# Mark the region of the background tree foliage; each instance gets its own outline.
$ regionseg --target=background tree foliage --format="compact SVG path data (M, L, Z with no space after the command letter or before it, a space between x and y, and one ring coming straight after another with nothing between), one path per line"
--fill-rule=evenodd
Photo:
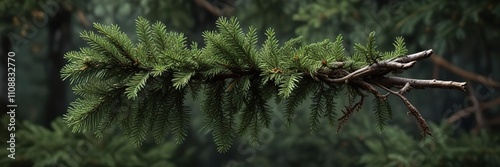
M20 148L26 149L19 149L16 157L17 161L12 161L3 151L1 162L13 166L52 166L56 165L61 166L142 166L176 166L174 163L175 151L178 145L172 142L169 142L145 149L139 149L129 144L129 140L125 136L112 134L101 138L96 138L93 134L73 133L60 118L52 122L51 129L49 129L27 122L18 127L21 129L16 135L21 140L15 144ZM5 118L1 121L7 122Z
M188 159L175 164L179 166L266 166L306 163L316 166L323 166L327 162L349 166L367 166L364 164L387 164L395 166L416 166L424 163L443 164L454 162L461 164L481 164L499 165L499 160L494 151L498 150L498 87L495 83L499 70L498 30L500 5L494 0L470 1L367 1L346 0L342 1L251 1L224 1L207 1L216 6L227 9L223 15L237 16L243 27L253 26L264 34L267 26L276 29L276 39L283 41L301 35L306 42L317 42L329 37L332 42L338 34L342 34L345 46L352 46L355 42L364 41L371 31L376 31L379 50L392 50L391 41L398 36L404 36L408 50L417 51L432 48L438 55L464 70L473 72L472 78L430 61L424 61L409 72L399 75L420 78L438 78L446 80L466 80L470 86L466 95L460 92L444 90L427 90L410 92L407 97L420 109L424 118L432 122L443 122L461 112L466 113L448 126L449 133L435 136L428 145L420 142L414 120L408 118L404 112L396 112L406 110L404 106L392 105L394 113L384 133L379 133L370 114L361 114L350 120L338 135L328 126L319 126L314 135L310 135L308 116L297 116L295 123L288 128L277 128L273 126L264 132L263 144L255 148L249 147L245 140L235 141L233 147L224 154L217 153L209 130L200 130L204 123L197 103L188 98L186 104L192 111L189 135L184 144L177 145L176 159ZM72 16L66 20L48 16L49 21L67 22L71 30L70 40L62 41L70 45L69 49L53 47L49 39L54 37L49 30L59 26L41 25L35 35L26 37L27 41L19 47L18 58L18 118L32 120L49 127L51 119L47 118L54 105L66 110L67 102L75 100L69 89L64 90L68 95L63 101L48 97L50 81L48 75L59 76L58 69L49 72L47 66L63 56L50 56L49 48L62 49L61 53L84 46L84 42L78 38L78 33L84 30L92 30L89 23L96 22L106 24L115 23L134 40L135 24L133 19L140 15L152 21L158 20L166 24L168 29L186 33L187 41L197 41L202 46L201 31L215 28L215 15L193 1L185 1L178 7L165 3L161 5L154 1L131 1L116 3L105 3L90 1L75 5L65 15ZM14 17L31 19L39 11L48 14L36 3L45 1L2 1L2 30L1 51L5 53L12 49L7 34L11 32L22 36L23 21L16 23ZM413 150L423 150L421 154L414 154L411 149L399 150L395 147L367 149L366 143L388 142L392 145L410 145ZM287 110L284 106L270 104L273 119L283 117L277 111ZM296 109L307 112L311 102L306 101ZM415 155L447 155L448 159L431 156L424 158ZM111 10L105 14L96 13L97 9ZM60 1L56 1L61 9L69 9ZM481 154L492 155L485 158L472 158ZM447 139L446 145L437 144L440 139ZM1 59L0 66L4 69L6 59ZM304 157L306 150L309 155L334 155ZM479 129L483 129L487 135L478 135ZM381 137L367 137L363 134L373 134ZM353 53L352 48L347 47L346 52ZM485 76L486 80L481 80L478 74ZM393 133L396 127L404 128ZM51 106L47 101L56 101ZM161 10L165 6L172 10ZM285 121L277 119L279 125ZM3 95L7 89L0 89ZM3 134L1 140L7 140ZM433 132L440 132L433 127ZM49 100L32 100L45 98ZM26 159L18 161L35 161ZM444 125L435 128L443 129ZM295 144L281 145L290 142ZM147 144L140 148L148 148Z

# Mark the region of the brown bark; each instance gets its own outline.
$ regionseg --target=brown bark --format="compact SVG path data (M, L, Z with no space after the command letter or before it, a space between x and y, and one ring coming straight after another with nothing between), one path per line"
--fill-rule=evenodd
M431 59L434 63L458 75L468 80L475 81L479 82L483 84L491 87L500 88L500 83L484 76L470 72L464 70L450 63L439 56L432 56Z

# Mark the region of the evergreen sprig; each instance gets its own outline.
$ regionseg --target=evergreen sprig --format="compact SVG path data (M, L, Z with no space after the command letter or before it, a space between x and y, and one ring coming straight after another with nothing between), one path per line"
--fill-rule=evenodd
M194 96L204 89L205 97L201 108L205 116L206 127L212 129L212 134L219 151L223 152L229 149L235 135L249 134L252 146L258 144L261 130L269 126L271 119L268 103L272 97L286 105L285 118L290 123L298 106L312 94L312 101L310 117L312 133L316 130L322 118L326 118L331 126L338 121L339 129L353 113L361 109L368 92L376 98L375 116L379 128L383 128L390 117L390 107L385 95L380 95L377 86L401 98L421 127L423 134L431 134L425 121L407 99L401 95L409 90L430 87L463 89L466 83L432 80L420 80L388 76L389 72L401 71L412 67L415 62L431 55L432 51L428 50L408 55L402 38L397 38L394 43L395 51L381 52L376 50L375 33L370 33L366 45L356 44L352 56L348 56L343 45L342 36L338 36L334 42L326 40L317 43L303 44L300 37L292 39L281 44L276 38L272 29L266 31L267 38L259 48L256 29L250 28L245 33L235 18L227 19L222 17L217 22L218 31L208 31L203 33L205 46L200 47L195 43L188 45L185 37L182 33L168 32L165 25L159 22L152 24L144 18L138 18L136 22L136 30L138 41L134 43L115 25L107 26L94 23L97 33L85 31L80 35L90 45L77 51L68 52L65 56L68 62L61 71L62 78L71 80L75 93L81 97L73 102L64 119L74 132L95 131L97 136L102 136L109 127L117 125L124 129L125 133L137 147L151 134L157 143L164 142L166 134L171 134L176 143L181 143L185 140L190 119L188 110L184 105L185 96L190 93ZM337 109L335 104L340 92L346 92L348 103L342 111L344 115L337 117Z
M388 98L375 98L374 113L376 121L377 128L381 131L383 131L387 121L392 118L392 109L387 99Z

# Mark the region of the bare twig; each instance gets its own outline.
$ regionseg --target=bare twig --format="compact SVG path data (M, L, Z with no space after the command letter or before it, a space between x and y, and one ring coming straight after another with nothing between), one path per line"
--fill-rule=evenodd
M413 67L417 60L421 60L428 57L432 55L432 50L427 50L401 57L391 60L387 60L379 62L366 66L339 78L327 78L323 77L322 80L333 83L347 83L350 81L358 79L363 79L369 76L374 78L370 80L378 80L374 82L378 82L387 87L395 87L399 88L403 87L407 83L409 83L411 87L418 89L427 88L441 88L458 89L465 90L466 82L460 82L433 80L426 80L412 79L397 77L388 77L378 76L374 77L373 75L387 74L388 73L395 70L404 70ZM332 76L331 73L335 73L336 71L332 69L321 69L320 71L326 74L326 76ZM331 63L331 65L336 67L345 65L339 61L335 63Z
M487 109L495 106L500 105L500 98L496 98L495 100L487 101L489 102L480 103L480 107L483 109Z
M447 122L451 124L462 118L474 113L477 124L475 128L472 129L473 133L484 127L489 124L485 122L482 111L484 110L500 104L500 98L486 102L480 102L475 95L474 90L468 85L469 95L471 99L474 104L471 106L458 111L451 116L447 118ZM475 81L490 87L496 88L500 88L500 83L493 80L490 76L489 78L481 75L464 70L450 63L439 56L435 55L431 59L435 64L438 68L440 66L468 80Z
M345 114L342 117L338 119L340 121L338 125L337 130L336 132L338 133L345 123L355 111L358 111L361 107L364 101L365 96L361 96L360 100L351 107L347 105L345 111L341 111Z
M409 91L411 87L409 83L406 83L404 87L402 88L401 89L398 93L403 94Z
M410 68L414 65L415 61L404 63L395 62L395 60L391 60L393 61L382 61L359 69L341 78L337 78L332 80L332 82L336 82L339 83L344 82L347 80L352 80L357 78L361 78L370 74L379 73L383 73L387 71L387 72L395 69L406 69Z
M422 117L418 111L403 95L398 92L396 92L382 85L376 83L376 85L392 94L393 94L399 97L405 104L409 110L412 115L414 116L418 123L422 131L422 135L424 138L427 134L428 135L432 136L430 129L424 118Z
M484 127L485 123L484 122L484 118L483 113L481 108L479 106L479 109L475 111L476 125L476 129L480 129ZM469 84L467 87L467 88L469 91L470 95L474 97L477 100L475 101L479 101L475 95L475 91L473 89Z
M221 8L217 7L217 6L212 4L206 0L194 0L196 4L204 8L209 12L211 13L215 16L222 16L226 13L231 11L232 10L227 8L231 8L230 6L223 4L225 5Z
M394 61L402 63L406 63L414 61L417 61L430 57L433 53L432 49L428 49L430 50L426 50L419 52L415 53L401 57L398 58L394 60Z
M456 113L449 117L448 116L447 122L449 123L453 123L458 120L469 115L477 110L483 110L488 109L495 106L500 105L500 98L499 98L485 102L479 102L476 98L472 98L473 102L475 103L473 106L465 108L456 112Z
M439 56L432 56L431 59L433 62L442 67L447 69L452 72L466 79L479 82L485 85L497 88L500 88L500 83L496 81L495 82L492 78L488 78L484 76L470 72L464 70L450 63Z
M393 59L378 62L361 68L352 72L347 71L347 69L344 69L346 62L332 62L321 68L313 76L308 72L304 72L302 75L313 79L331 84L344 84L356 87L367 91L379 98L386 98L388 94L393 94L399 97L405 104L409 110L409 114L413 115L422 131L422 136L431 135L430 129L425 120L414 106L402 95L412 89L437 88L457 89L465 92L466 82L443 81L434 79L430 80L415 79L391 76L384 76L390 72L404 70L413 67L416 62L432 55L432 50L426 50L420 52ZM247 71L233 71L216 75L213 79L238 78L247 75L260 75L261 71L258 69ZM351 106L347 106L342 117L338 119L339 123L337 130L337 133L353 113L361 107L364 96L361 96L360 101ZM381 95L374 85L375 85L389 92L387 95ZM398 92L390 89L395 88L400 89Z
M361 87L361 88L370 92L374 95L379 98L384 98L384 99L389 95L381 95L376 88L375 88L370 84L364 81L360 81L362 80L358 81L353 82L357 84Z
M77 14L79 22L86 28L89 28L90 26L90 24L87 18L83 12L82 10L77 10Z
M400 88L409 83L411 87L418 89L429 88L442 88L453 89L457 89L465 91L466 82L465 82L443 81L434 79L430 80L412 79L399 77L390 76L386 77L382 77L375 79L374 80L374 81L383 85L387 87L395 87Z
M222 16L222 11L217 7L213 5L209 2L205 0L194 0L196 4L204 8L211 13L216 16Z
M434 79L439 77L439 65L435 63L434 66L433 75L432 75Z

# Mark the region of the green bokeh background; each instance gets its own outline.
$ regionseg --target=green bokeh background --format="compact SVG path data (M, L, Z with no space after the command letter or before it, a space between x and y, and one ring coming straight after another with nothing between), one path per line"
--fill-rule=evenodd
M243 27L254 26L262 37L267 28L274 28L279 41L284 41L297 36L303 36L308 43L329 39L333 40L339 34L343 34L346 48L357 42L363 43L370 32L375 30L380 51L392 49L392 41L399 36L404 37L410 53L432 48L437 55L462 69L496 81L500 80L500 2L493 0L467 1L431 0L415 1L404 0L382 1L336 0L181 0L154 1L150 0L83 1L63 0L2 0L0 4L0 68L2 80L0 102L3 109L7 104L7 53L14 50L16 55L16 161L8 158L5 144L8 139L6 110L2 110L0 166L292 166L500 166L500 142L499 138L500 118L498 102L500 88L465 78L436 65L430 60L421 61L412 69L400 75L415 78L433 78L445 80L467 81L474 94L450 90L432 89L411 91L408 97L432 126L434 136L423 141L419 138L419 131L413 118L406 115L406 107L399 102L391 103L395 113L384 133L378 131L373 120L373 111L368 107L357 113L337 135L336 128L325 124L314 134L310 134L308 118L310 102L305 102L298 110L294 124L290 127L283 126L282 105L272 104L274 114L272 127L263 131L263 143L253 149L244 138L238 138L227 153L217 153L209 131L202 129L203 125L199 105L200 100L186 99L193 119L186 142L179 145L167 141L163 144L147 143L140 148L134 148L118 129L103 138L96 139L92 134L74 134L59 120L75 97L71 91L69 83L61 80L58 72L64 63L63 54L86 45L78 34L84 30L93 30L91 23L116 24L135 41L135 19L141 15L153 22L160 21L168 25L168 30L185 33L189 40L203 44L201 36L202 31L215 29L215 21L220 15L237 17ZM447 124L446 119L460 110L474 105L472 99L477 99L478 103L493 102L492 107L482 108L452 124ZM221 12L211 12L202 2ZM343 101L339 100L338 106L342 106Z

